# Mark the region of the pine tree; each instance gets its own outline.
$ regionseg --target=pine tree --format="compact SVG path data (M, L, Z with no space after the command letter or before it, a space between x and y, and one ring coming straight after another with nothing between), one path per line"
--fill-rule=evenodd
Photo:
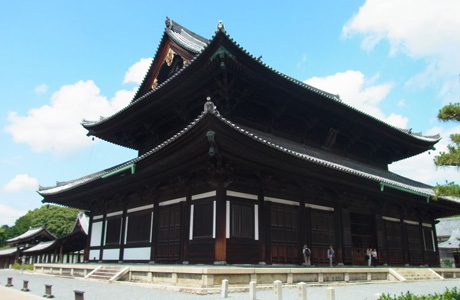
M452 142L448 147L448 152L442 152L434 158L434 162L436 166L444 167L451 166L460 167L460 134L451 134L450 138ZM440 120L448 122L449 121L460 121L460 103L449 104L443 107L439 112L437 117ZM435 188L434 188L436 196L442 195L449 196L456 196L460 197L460 186L453 182L447 182L443 185L437 184Z

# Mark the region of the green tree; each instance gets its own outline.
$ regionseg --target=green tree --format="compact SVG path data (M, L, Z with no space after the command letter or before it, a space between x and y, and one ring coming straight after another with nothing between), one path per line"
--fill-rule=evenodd
M1 228L5 234L5 240L13 238L25 232L30 228L45 225L49 231L58 237L68 234L74 225L79 210L71 208L62 207L53 205L44 205L43 207L28 211L25 215L20 217L15 221L15 225L11 227L4 225ZM0 247L4 246L5 242L2 239L2 231L0 231Z
M434 158L434 162L436 166L446 167L447 166L454 166L458 168L460 167L460 134L451 134L450 138L452 142L448 147L448 152L442 152ZM439 112L437 116L439 120L447 122L452 121L460 122L460 103L451 103L443 107ZM447 182L443 185L437 184L434 189L436 196L442 195L451 196L460 196L460 186L453 182Z

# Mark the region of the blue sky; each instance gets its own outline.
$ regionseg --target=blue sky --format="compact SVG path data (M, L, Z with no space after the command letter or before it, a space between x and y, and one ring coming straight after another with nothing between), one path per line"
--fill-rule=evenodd
M16 218L41 205L41 198L36 192L38 185L51 186L60 181L74 179L133 158L137 153L97 140L91 140L79 124L83 119L93 120L112 114L130 101L151 59L155 54L164 29L166 16L204 37L211 38L220 19L224 22L227 32L241 46L273 68L292 77L341 96L342 100L393 125L425 134L441 134L443 139L433 151L390 165L390 171L430 184L460 180L460 173L454 169L436 169L431 161L436 153L447 148L449 133L460 132L459 124L441 123L435 117L443 105L460 99L460 18L456 15L460 10L460 2L456 0L429 1L425 0L297 1L83 1L5 1L0 12L0 168L0 224L13 225Z

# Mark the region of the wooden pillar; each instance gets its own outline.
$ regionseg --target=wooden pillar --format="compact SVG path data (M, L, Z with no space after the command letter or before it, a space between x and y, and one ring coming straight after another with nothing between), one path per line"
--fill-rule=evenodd
M435 266L439 267L440 265L440 256L437 239L436 227L435 226L436 224L434 219L432 218L431 217L432 221L431 223L432 227L431 230L433 235L435 251L436 255L436 264Z
M342 211L342 206L338 203L337 202L334 209L334 213L335 237L336 237L334 246L336 257L335 261L338 265L342 265L344 264L343 233Z
M123 206L123 210L121 224L122 222L121 229L121 238L120 245L119 262L123 262L124 258L125 238L126 232L127 212L126 202L128 201L123 201L124 205Z
M63 262L63 246L61 243L59 250L59 257L58 259L60 264L61 263Z
M423 229L423 224L422 226L423 220L423 216L421 212L419 212L418 216L419 228L419 232L421 243L421 244L422 264L425 265L427 264L425 247Z
M377 239L378 259L381 264L387 264L388 262L388 258L387 245L386 241L384 224L382 216L380 212L376 212L374 217L375 223L375 230Z
M339 207L341 211L341 222L340 227L342 231L342 243L343 263L346 264L352 264L352 247L351 226L350 213L348 208L346 208L341 205Z
M189 243L190 229L191 223L190 225L191 201L192 191L190 181L188 181L187 180L185 189L186 191L186 199L185 203L183 203L184 206L182 210L183 213L182 222L184 230L182 230L182 239L181 237L182 245L182 253L181 258L182 256L182 262L185 264L189 262Z
M105 210L104 211L102 221L102 228L101 237L100 248L99 261L102 261L103 259L103 253L105 237L105 231L107 220L107 214Z
M84 250L84 261L88 262L89 260L89 254L92 232L93 219L93 215L91 212L89 219L88 233Z
M159 220L159 198L157 194L158 193L152 193L152 200L154 205L153 212L153 224L150 225L153 226L152 233L151 252L150 263L154 263L156 259L156 248L158 236Z
M401 230L401 234L402 252L404 266L409 264L409 258L408 254L409 254L408 240L406 224L404 222L405 210L404 208L401 212L400 226Z
M259 264L265 264L267 263L266 248L267 247L266 243L267 239L266 238L266 219L267 209L265 206L264 196L264 192L263 188L260 188L258 195L258 201L257 199L258 207L258 216L259 238Z
M215 206L216 213L215 224L216 228L215 245L215 259L214 264L226 264L226 202L226 191L222 180L218 180L216 185L216 208Z
M307 237L306 233L307 229L307 221L309 221L305 218L306 214L305 201L306 203L306 193L305 188L302 188L300 197L299 206L298 216L299 230L299 237L298 241L299 241L298 247L299 251L298 252L299 260L300 264L303 264L304 262L303 254L302 253L303 245L308 245L307 241ZM311 245L308 246L311 248Z

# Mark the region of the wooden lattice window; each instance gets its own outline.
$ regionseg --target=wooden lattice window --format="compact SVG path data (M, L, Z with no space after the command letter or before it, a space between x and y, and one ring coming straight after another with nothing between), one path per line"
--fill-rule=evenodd
M232 203L231 206L231 237L244 238L254 238L255 236L254 206L255 205L246 205L242 204Z

